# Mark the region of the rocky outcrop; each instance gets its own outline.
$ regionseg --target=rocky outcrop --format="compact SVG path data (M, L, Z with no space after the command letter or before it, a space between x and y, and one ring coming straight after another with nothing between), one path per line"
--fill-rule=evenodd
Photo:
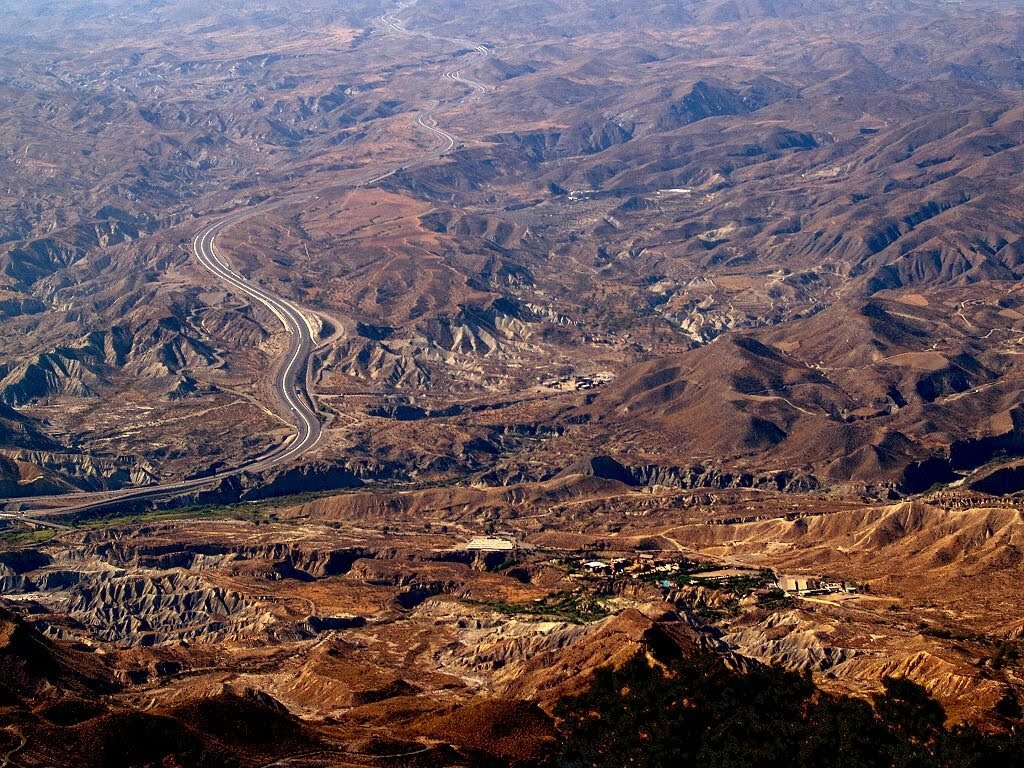
M1013 691L1005 682L995 679L988 679L975 668L959 659L955 661L945 655L927 650L908 649L884 654L861 654L837 664L828 673L841 684L864 685L867 681L879 686L886 677L905 678L922 686L932 696L942 703L948 714L955 717L962 717L967 713L998 710L1001 702L1014 699Z
M114 539L86 543L85 552L119 568L147 568L160 569L181 568L196 570L220 567L232 562L264 561L270 565L285 566L276 571L279 579L283 576L311 579L347 574L357 560L374 556L373 551L360 547L335 549L284 543L261 545L197 544L173 544L161 545L139 544Z
M501 134L489 138L493 141L516 148L518 156L534 162L541 162L555 158L595 154L630 141L636 129L631 121L623 118L600 118L559 129L548 129L530 132Z
M249 477L247 474L242 477L242 489L238 500L246 501L285 495L303 493L360 487L364 483L351 468L338 463L322 463L320 464L304 464L298 467L275 472L268 476Z
M137 239L140 231L134 224L113 220L103 222L84 223L61 232L60 236L45 237L11 246L0 253L0 272L17 281L22 287L27 287L44 277L75 263L84 258L90 249L108 247Z
M391 479L405 477L400 468L392 464L364 462L359 463L341 460L314 462L295 467L276 467L260 473L247 472L226 478L212 487L159 502L160 506L167 508L212 504L235 503L241 501L251 501L289 495L355 488L360 487L368 479ZM191 477L208 476L214 470L208 469Z
M701 80L695 83L687 94L677 101L670 103L658 123L663 130L687 125L711 117L742 114L752 111L752 106L739 93L724 86Z
M724 646L712 636L669 609L667 605L653 603L625 610L615 615L590 623L522 621L482 616L474 618L456 617L460 631L458 645L443 651L440 658L443 666L476 677L486 673L499 693L511 693L543 701L581 690L590 674L600 666L620 664L642 650L664 661L703 649L724 650ZM450 608L437 601L419 609L440 620Z
M21 574L16 573L6 566L0 566L0 594L19 594L35 590L35 584L27 577Z
M566 475L577 474L618 481L631 486L663 486L683 489L706 488L752 488L790 492L800 492L819 488L818 480L814 476L795 471L784 470L753 473L749 472L733 472L697 465L681 467L650 464L644 465L626 465L609 456L595 456L573 465L562 473Z
M722 636L722 640L737 652L766 664L794 670L822 672L857 655L857 650L833 646L831 638L831 627L815 622L798 611L787 611L771 614L759 622L736 627Z
M0 401L0 444L9 447L48 451L57 449L59 445L43 432L33 420Z
M151 575L108 572L86 574L68 590L65 610L70 617L89 628L95 636L105 641L126 644L146 644L199 639L216 639L230 629L236 631L243 618L253 622L257 617L254 605L237 593L207 584L197 576L176 571Z
M80 359L64 352L55 351L39 354L32 360L17 367L0 381L0 398L5 404L17 406L56 395L66 395L76 397L88 397L95 394L96 374L83 364Z
M0 552L0 564L16 573L22 573L44 567L52 562L51 556L40 551L28 549Z
M48 306L36 298L15 293L3 294L0 291L0 318L8 318L32 314L37 314L46 310Z
M117 489L126 485L145 486L158 481L156 471L146 460L135 457L99 457L84 453L55 452L46 450L23 450L3 450L0 454L0 460L9 459L15 463L34 468L35 477L13 489L11 496L26 496L44 493L55 486L65 491L69 486L87 490Z
M197 336L181 318L172 315L152 321L145 321L136 327L114 326L108 330L91 332L71 343L43 352L7 371L0 381L0 401L9 405L18 406L55 396L90 397L98 394L115 369L124 369L136 375L152 378L169 377L188 367L202 367L215 364L218 359L214 350Z
M597 153L629 141L633 138L635 127L630 121L621 119L600 120L584 123L562 132L556 145L556 152L570 156Z
M53 699L71 694L93 697L114 691L117 687L111 674L98 656L57 646L6 608L0 607L0 703L6 705L39 699Z
M530 336L529 324L534 319L515 302L505 298L500 298L486 305L463 304L455 314L447 316L438 316L418 328L435 346L447 351L468 354L489 355L498 351L505 344L524 340Z

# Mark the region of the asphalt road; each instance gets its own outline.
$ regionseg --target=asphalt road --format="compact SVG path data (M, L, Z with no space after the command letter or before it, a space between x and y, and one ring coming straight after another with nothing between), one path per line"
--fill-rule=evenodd
M294 424L295 434L280 445L239 465L211 475L141 488L112 491L71 493L63 497L24 497L0 499L0 504L17 504L20 511L2 511L0 516L63 528L67 526L46 522L42 517L100 509L124 502L165 497L214 485L224 479L248 471L260 471L295 460L318 443L322 434L322 427L306 387L306 374L311 353L315 347L312 330L298 307L238 273L216 248L216 237L224 230L246 219L295 200L283 200L275 203L258 205L206 224L193 238L192 250L199 263L230 289L235 290L267 308L278 318L289 338L289 347L275 375L274 392L285 411L282 415ZM416 125L444 142L436 154L444 155L455 149L456 137L437 126L432 114L437 105L417 115ZM462 77L460 69L446 71L443 77L470 87L477 95L488 91L485 85ZM392 32L411 35L394 15L384 14L379 20ZM483 59L491 54L487 47L462 40L450 39L448 41L468 45ZM397 170L393 169L375 175L356 186L363 186L377 182L394 174ZM414 3L401 3L395 13L409 7Z
M51 524L39 519L46 514L63 514L101 509L119 503L169 496L213 485L228 477L247 471L261 471L289 462L315 446L322 434L322 427L306 388L305 378L310 355L315 346L311 329L302 312L295 305L265 289L236 272L217 250L216 236L226 228L265 210L269 206L261 206L224 217L203 227L193 239L193 252L198 261L222 283L268 308L279 320L289 338L289 347L274 377L274 392L287 413L281 414L293 423L295 435L269 451L232 468L211 475L175 482L119 491L73 494L67 497L68 504L61 504L59 497L31 497L4 499L0 502L20 505L26 512L0 512L0 517L19 519L39 524ZM34 504L50 504L50 509L31 509Z
M280 321L289 337L289 348L274 378L274 389L279 401L289 410L288 416L297 429L294 439L243 466L249 469L263 469L289 461L312 448L320 439L322 432L321 424L306 388L306 373L309 357L315 345L310 327L301 310L286 300L268 291L234 271L218 252L215 239L222 230L254 214L250 212L243 212L217 221L203 228L193 239L193 251L198 261L222 282L268 308Z
M432 109L419 114L415 122L416 126L424 130L441 139L445 146L440 150L440 154L444 155L454 149L456 141L455 137L437 126L431 115Z
M445 78L462 84L470 87L478 94L483 94L488 91L488 87L482 83L463 77L461 73L464 67L457 70L453 70L447 71L444 75ZM474 45L473 48L476 53L480 54L481 59L487 58L490 54L489 50L486 46L480 45Z

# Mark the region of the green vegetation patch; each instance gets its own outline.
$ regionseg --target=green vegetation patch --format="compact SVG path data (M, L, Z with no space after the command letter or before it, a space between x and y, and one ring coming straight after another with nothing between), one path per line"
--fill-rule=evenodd
M278 516L281 509L297 506L315 499L332 494L325 492L311 492L270 498L256 501L237 502L228 504L211 504L179 507L164 509L148 509L135 512L126 512L115 508L105 512L84 512L70 515L60 519L64 523L78 528L91 529L135 525L166 521L205 518L237 519L250 522L256 525L286 522L290 519Z
M579 624L589 623L605 617L611 612L602 601L591 595L564 592L551 595L541 599L522 603L508 603L500 601L482 602L476 604L496 612L525 619L544 621L561 621Z
M5 549L40 544L53 538L59 532L51 528L24 528L18 527L0 531L0 548Z
M677 580L681 584L690 584L707 586L742 597L761 589L768 588L775 585L775 578L771 571L762 571L751 575L734 576L723 579L714 579L702 578L700 574L684 575Z
M126 514L113 511L108 514L98 516L94 513L88 513L80 519L72 518L70 524L77 528L88 530L146 524L150 523L175 520L211 517L225 517L205 508L181 508L179 509L155 510L146 511L133 514Z

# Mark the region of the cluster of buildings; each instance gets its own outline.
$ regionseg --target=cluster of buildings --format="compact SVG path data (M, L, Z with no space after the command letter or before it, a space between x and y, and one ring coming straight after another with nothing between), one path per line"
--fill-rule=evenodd
M608 370L591 375L580 375L551 378L542 381L541 385L546 388L559 390L580 391L590 390L608 383L614 380L614 375Z
M849 582L802 575L782 575L758 569L743 567L721 568L712 563L691 563L684 560L660 557L647 553L640 553L634 558L622 557L585 559L580 557L572 562L580 574L586 576L623 576L633 579L652 580L666 589L677 586L679 576L684 575L691 581L709 585L724 584L742 579L760 580L760 589L777 589L789 595L798 596L857 592L857 586ZM493 535L474 538L465 544L466 550L481 552L514 552L525 548L521 542L510 536Z
M688 562L684 560L656 557L651 554L641 554L634 558L624 558L596 559L577 563L581 572L596 575L626 575L632 578L648 578L660 576L668 577L682 573L693 579L711 582L722 582L733 578L752 577L760 575L761 571L755 569L741 568L722 569L711 563L700 564Z
M820 579L806 576L788 576L778 575L777 580L778 588L787 594L798 595L806 595L844 593L854 593L858 591L856 585L845 581Z
M659 558L646 554L640 554L636 559L624 558L595 559L580 562L578 566L580 573L598 576L624 575L634 579L642 578L653 579L664 588L676 587L677 578L681 573L691 581L706 584L710 586L746 579L761 581L769 571L743 567L720 568L708 563L706 568L686 567L678 560ZM858 592L855 584L840 580L833 580L801 575L781 575L771 572L767 583L762 582L760 587L769 589L776 588L789 595L813 595Z

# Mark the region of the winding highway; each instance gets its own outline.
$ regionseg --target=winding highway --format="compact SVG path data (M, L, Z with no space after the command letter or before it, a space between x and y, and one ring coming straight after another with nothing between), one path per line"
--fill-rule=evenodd
M140 488L117 491L71 494L66 497L10 498L0 502L17 505L23 509L34 504L49 503L51 508L36 509L29 512L0 512L0 518L19 519L29 523L63 529L68 527L42 518L49 514L58 515L96 510L122 503L170 496L215 485L226 478L248 471L261 471L291 461L314 447L322 437L322 426L306 387L306 374L310 355L315 347L313 332L303 312L292 303L268 291L235 271L219 252L216 243L217 235L227 228L266 210L284 204L280 202L270 206L261 206L232 214L204 226L193 238L192 249L197 261L230 289L235 290L269 309L281 323L289 339L289 345L274 378L273 387L296 431L294 435L269 451L229 469L210 475Z
M290 339L289 348L274 378L274 389L280 402L287 407L297 431L294 439L241 467L252 470L262 469L291 460L312 448L320 439L322 432L321 424L306 388L306 374L309 357L315 345L310 326L301 310L286 300L269 292L232 269L217 250L216 238L220 232L244 219L255 215L256 211L246 211L219 220L203 228L193 239L193 252L199 262L219 280L269 309L282 324Z
M478 94L484 94L489 90L488 86L476 81L468 79L462 76L462 69L448 71L444 75L445 78L470 87ZM490 51L486 46L480 45L473 46L475 52L480 54L482 58L486 58L490 55Z
M192 252L198 262L230 290L236 291L268 309L281 323L290 341L273 379L274 392L284 411L281 415L293 424L295 433L274 448L233 467L213 474L180 481L116 491L80 492L59 496L6 498L0 501L5 507L0 516L65 530L67 526L46 520L45 516L97 510L125 502L160 498L209 487L245 471L261 471L292 461L312 449L322 438L322 426L306 382L310 356L316 347L314 332L304 312L293 303L269 291L236 271L217 247L217 236L232 226L262 213L310 197L305 193L235 212L204 225L192 239ZM427 32L410 32L394 14L415 4L402 2L392 14L384 14L378 19L389 31L404 35L416 34L470 47L482 59L490 55L489 48L462 39L442 38ZM433 114L440 104L436 103L416 117L414 125L441 140L441 146L428 154L442 157L456 147L456 137L438 126ZM484 84L462 77L466 64L460 68L446 71L443 78L469 87L476 96L490 90ZM366 186L393 175L396 168L372 176L354 186ZM6 505L17 505L12 512ZM413 166L404 164L399 170Z
M454 149L456 141L455 137L446 131L438 127L431 114L433 109L421 113L416 117L415 125L420 128L441 139L445 146L440 151L440 155L445 155Z
M265 205L235 213L205 226L193 239L192 250L198 261L219 280L269 309L279 319L290 338L289 349L274 378L274 390L279 400L288 409L296 431L294 438L268 453L217 477L235 474L243 469L260 470L290 461L314 447L321 438L322 426L306 387L306 375L310 355L315 346L312 330L304 314L298 307L281 297L269 292L234 270L217 250L216 236L226 229L265 210ZM442 140L443 145L438 154L444 155L452 151L456 144L456 137L438 126L432 115L436 105L417 116L416 125ZM488 88L484 84L461 77L462 68L444 72L444 78L468 86L477 94L487 93ZM407 35L411 34L394 15L384 14L380 20L392 31ZM450 40L472 46L473 52L482 58L490 56L488 47L461 40ZM402 3L399 11L412 5ZM282 201L267 207L281 206Z
M428 32L413 32L406 28L396 14L415 4L415 2L402 2L394 12L382 14L378 19L387 30L405 36L418 35L470 47L482 60L490 56L490 50L484 45L459 38L444 38ZM451 134L438 126L432 114L439 105L435 103L433 107L419 114L414 122L415 126L442 140L441 156L447 154L455 148L456 138ZM487 93L490 88L482 83L463 77L462 72L468 65L444 72L443 78L470 87L476 95Z

